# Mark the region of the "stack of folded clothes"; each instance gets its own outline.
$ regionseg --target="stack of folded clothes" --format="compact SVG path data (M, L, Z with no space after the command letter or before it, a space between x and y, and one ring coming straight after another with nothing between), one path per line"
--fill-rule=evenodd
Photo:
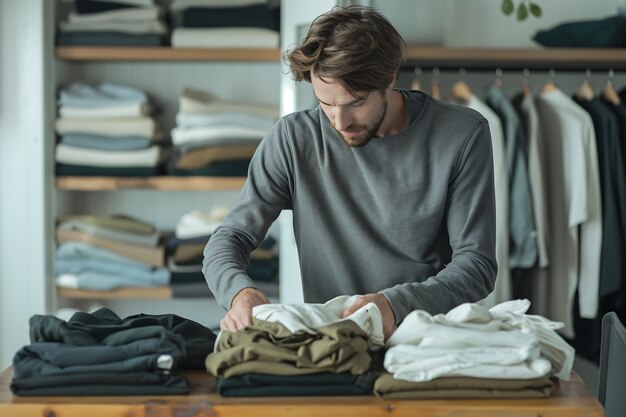
M222 331L218 336L214 352L207 357L206 366L209 373L217 377L217 391L224 396L291 396L314 395L370 395L377 372L373 371L371 351L379 350L383 345L382 321L380 312L375 304L369 303L346 318L341 317L344 310L357 300L356 296L341 296L322 304L299 304L291 305L269 304L253 307L253 325L237 332Z
M75 83L60 91L59 104L59 117L56 122L56 131L60 138L60 142L56 148L57 175L94 176L151 176L159 173L159 165L167 158L168 152L159 141L161 134L157 131L155 121L149 116L151 109L146 93L135 88L107 83L96 86L79 83Z
M168 260L167 265L171 273L171 282L172 290L174 298L197 297L209 297L211 294L202 271L204 249L213 232L217 229L228 212L228 208L216 206L208 213L204 213L198 210L194 210L182 216L177 225L175 234L168 239ZM257 250L253 251L247 270L248 275L255 281L258 288L270 297L278 297L278 260L276 240L269 235Z
M156 229L154 225L126 216L113 216L109 217L85 215L60 216L56 234L57 244L73 241L86 243L152 266L161 267L165 266L165 247L161 239L161 235Z
M17 352L13 360L14 369L11 389L14 394L22 396L165 395L186 394L189 390L188 382L178 371L184 369L202 369L207 355L213 350L215 335L210 330L195 322L172 314L156 315L139 314L122 319L109 309L102 308L91 314L79 312L74 314L67 322L53 316L34 315L30 320L30 345L25 346Z
M172 31L171 43L173 48L278 48L279 44L280 17L280 9L270 4L268 0L174 0L169 8L176 28Z
M166 44L168 39L168 31L167 26L161 18L161 9L154 5L154 0L75 0L74 11L70 12L66 20L60 23L57 39L57 45L74 46L160 46Z
M222 176L246 176L249 163L258 145L271 128L278 117L278 109L274 106L229 102L221 101L209 93L186 88L179 99L179 112L176 117L177 126L172 130L171 135L174 146L174 153L169 162L168 169L170 175L186 176L193 175Z
M388 340L384 363L385 372L375 383L375 395L385 398L480 398L496 397L519 398L548 397L553 390L552 375L562 379L568 379L573 365L574 351L555 331L564 324L550 321L540 316L526 315L530 302L526 300L506 301L489 309L480 305L467 303L453 309L446 314L431 315L421 310L414 311L408 315Z
M170 271L163 267L164 249L161 243L161 235L152 225L125 217L113 217L79 216L60 217L57 232L58 245L54 267L57 286L65 288L106 291L124 287L153 287L170 285Z

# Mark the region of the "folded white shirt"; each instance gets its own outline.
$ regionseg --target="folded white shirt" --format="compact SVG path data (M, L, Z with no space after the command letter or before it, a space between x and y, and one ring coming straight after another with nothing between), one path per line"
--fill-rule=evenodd
M197 142L209 142L212 140L224 140L228 139L239 140L257 140L260 142L267 133L265 129L250 128L237 126L214 126L208 127L183 128L177 127L171 130L171 135L172 143L176 145L180 145Z
M153 167L158 165L162 160L165 155L160 146L152 146L148 148L139 150L119 151L93 150L93 149L76 147L59 143L56 147L55 161L59 163L74 165L79 165L101 167Z
M189 88L187 86L183 91L179 98L179 111L187 113L203 113L226 112L238 112L256 115L274 120L277 120L279 116L279 110L277 106L271 105L247 103L243 102L224 101L207 91Z
M222 126L228 125L233 126L237 126L260 129L268 131L272 128L275 122L274 119L250 113L230 111L229 112L197 113L179 112L176 116L176 122L178 127L184 128Z
M488 311L484 306L468 303L460 305L446 314L431 315L421 309L411 312L387 341L387 346L391 347L404 344L419 345L429 338L436 338L447 345L460 347L465 346L506 347L521 346L525 343L535 343L539 346L542 356L548 360L555 375L562 379L569 379L574 359L574 350L554 330L560 327L562 323L553 322L543 317L524 315L531 303L527 300L515 300L499 304Z
M220 226L227 212L223 213L223 210L215 210L215 209L208 213L204 213L198 210L194 210L189 213L184 214L176 225L175 234L178 239L190 239L210 235L214 233L215 229Z
M238 27L202 28L179 28L172 30L171 43L172 48L278 48L280 38L279 33L270 29L260 28Z
M148 115L150 112L150 106L146 103L123 103L123 104L101 107L90 107L70 106L64 105L59 108L59 115L64 118L107 118L124 117L128 118L133 117L142 117Z
M362 307L346 318L342 318L342 313L349 307L358 300L359 296L339 296L323 304L302 303L298 304L264 304L253 307L252 316L265 321L282 323L291 333L303 332L316 335L316 329L335 323L347 320L353 321L366 333L370 349L375 350L381 349L384 345L384 339L381 314L377 306L373 303L369 303Z

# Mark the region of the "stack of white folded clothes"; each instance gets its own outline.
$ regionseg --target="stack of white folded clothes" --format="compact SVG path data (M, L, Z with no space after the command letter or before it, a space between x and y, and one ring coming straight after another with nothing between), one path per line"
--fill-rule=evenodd
M272 4L267 0L174 0L170 7L175 27L172 33L171 43L173 48L277 48L279 44L279 7Z
M569 379L574 359L574 350L555 332L564 325L538 316L524 314L530 306L529 300L515 300L505 302L488 309L478 304L465 303L444 314L431 315L424 310L416 310L409 314L387 341L388 350L384 360L384 368L388 373L381 376L375 386L375 394L389 398L435 396L441 388L449 396L456 396L455 392L465 396L489 396L495 392L502 396L547 396L551 390L551 384L547 377L555 376L565 380Z
M151 108L145 92L131 87L107 83L94 86L81 83L75 83L60 91L59 102L59 117L56 122L56 131L60 138L60 142L56 148L57 175L96 176L150 176L158 174L159 165L167 158L168 152L159 142L162 136L157 130L154 119L150 115Z
M168 168L170 175L245 176L251 159L257 147L263 138L270 130L278 117L278 108L274 106L221 101L208 92L186 88L179 99L179 112L176 117L177 126L172 130L171 135L174 146L174 155L170 160Z
M121 216L107 217L82 215L73 215L60 218L57 233L58 246L55 259L54 270L57 286L67 288L101 291L113 290L122 287L152 287L170 285L170 271L163 266L161 235L153 225L130 218Z
M57 45L94 46L163 46L168 40L168 27L161 17L162 13L160 8L154 4L154 0L75 0L74 9L65 20L60 23L57 39Z

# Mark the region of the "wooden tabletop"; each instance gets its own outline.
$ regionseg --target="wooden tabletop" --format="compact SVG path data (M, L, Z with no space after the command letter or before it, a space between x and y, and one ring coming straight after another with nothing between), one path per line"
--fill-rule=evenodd
M271 397L225 398L215 393L215 380L205 373L198 371L185 373L191 385L191 394L182 396L127 396L77 397L16 397L10 392L11 368L0 373L0 417L154 417L177 416L184 417L235 416L256 417L309 416L324 417L328 416L357 417L391 416L424 417L428 416L449 417L539 417L603 417L603 409L593 394L586 387L578 375L573 374L571 381L561 381L551 398L543 399L513 399L471 400L465 399L443 400L384 400L371 396L337 397Z

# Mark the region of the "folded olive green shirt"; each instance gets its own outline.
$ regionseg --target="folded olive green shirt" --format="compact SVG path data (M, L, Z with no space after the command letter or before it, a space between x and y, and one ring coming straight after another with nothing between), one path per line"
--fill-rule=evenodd
M301 332L292 333L280 323L272 323L253 318L253 325L237 332L222 331L217 343L215 351L206 358L206 369L213 375L227 378L248 373L259 373L271 375L305 375L323 372L362 374L370 368L371 358L368 351L367 336L354 322L348 320L336 323L317 329L317 334L313 335Z
M379 397L387 399L445 398L542 398L550 396L554 387L553 382L547 377L526 380L496 379L464 377L453 377L439 378L424 382L412 382L395 379L390 373L383 373L374 383L374 394Z
M86 215L67 215L59 218L59 223L64 223L70 221L78 221L112 229L114 229L130 233L143 234L148 235L153 233L157 230L154 225L140 221L131 217L123 216L115 216L109 217Z

